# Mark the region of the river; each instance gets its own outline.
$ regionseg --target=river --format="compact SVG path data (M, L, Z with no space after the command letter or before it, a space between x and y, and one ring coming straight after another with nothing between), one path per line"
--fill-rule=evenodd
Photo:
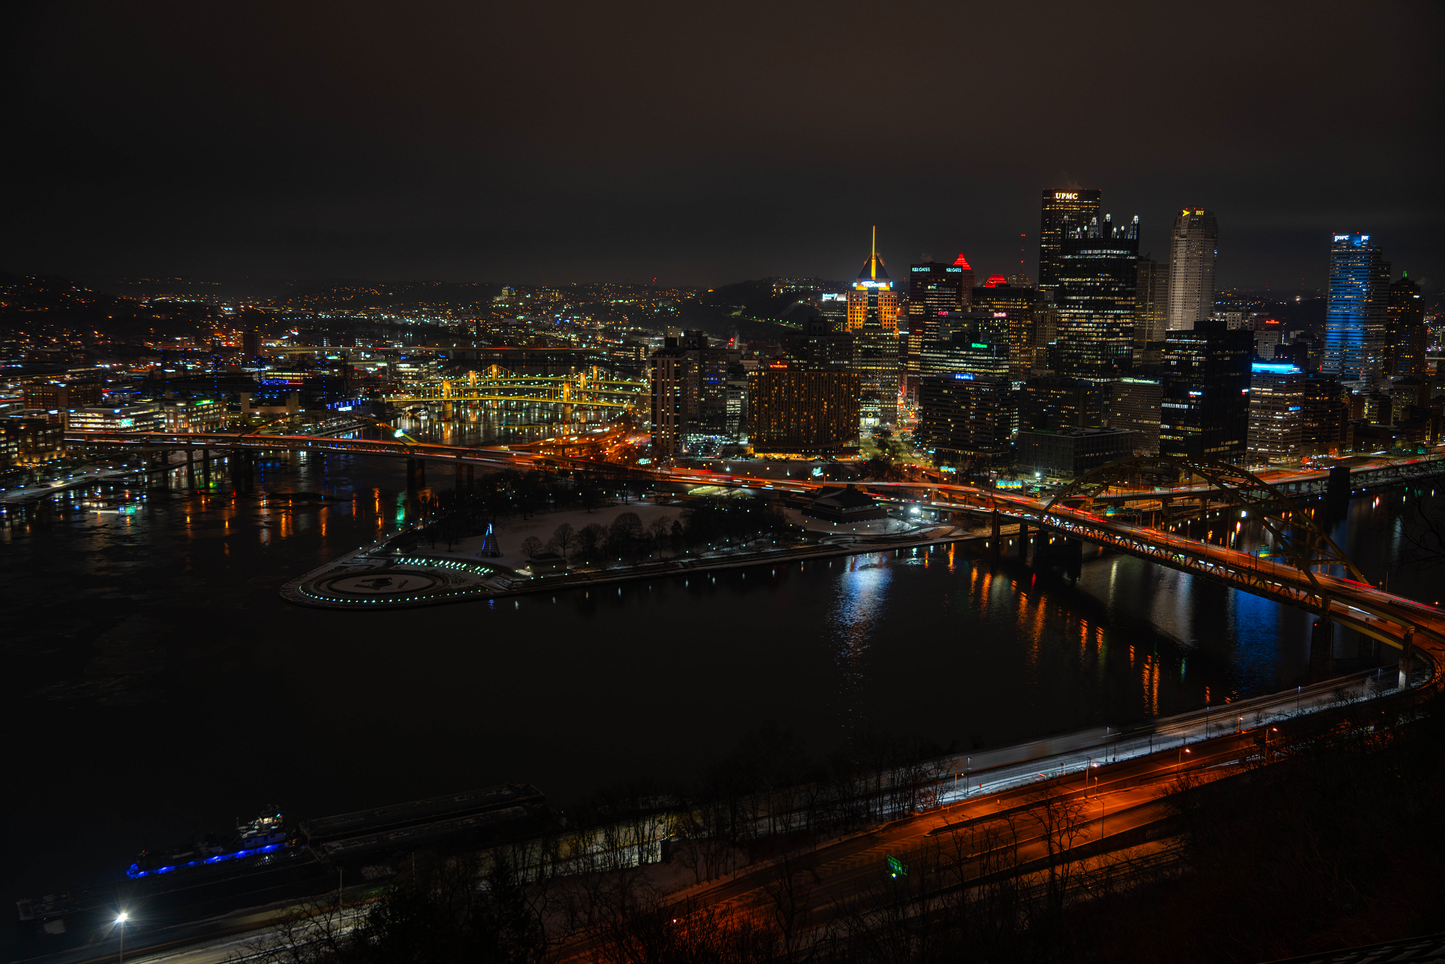
M274 802L298 819L498 783L533 782L558 806L605 786L640 780L684 781L768 723L789 731L819 758L856 732L880 731L963 752L1096 725L1121 724L1290 686L1307 669L1309 615L1134 559L1109 554L1085 564L1077 585L943 547L676 577L542 596L392 612L317 611L287 605L277 587L396 524L405 487L400 463L301 453L260 463L257 493L325 492L339 501L299 508L266 496L235 497L224 480L212 491L132 489L133 513L98 515L80 506L95 493L75 492L0 517L4 726L9 757L3 837L5 901L117 877L136 851L224 828ZM1398 557L1407 492L1399 489L1356 499L1334 533L1374 580ZM1391 590L1433 601L1439 570L1393 572ZM1337 656L1359 656L1360 639L1342 631Z

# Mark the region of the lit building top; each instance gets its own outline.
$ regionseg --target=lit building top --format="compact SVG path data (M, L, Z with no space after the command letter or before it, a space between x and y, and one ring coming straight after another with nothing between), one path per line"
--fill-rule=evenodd
M872 248L869 258L864 264L855 282L855 290L865 290L871 288L887 290L892 290L893 284L886 271L883 262L876 249L876 225L872 232Z

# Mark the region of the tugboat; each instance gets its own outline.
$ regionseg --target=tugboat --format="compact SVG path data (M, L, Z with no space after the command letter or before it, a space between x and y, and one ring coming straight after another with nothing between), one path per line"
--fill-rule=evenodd
M135 879L238 859L271 853L292 845L284 828L284 816L278 807L267 807L255 818L246 822L237 820L235 837L226 841L214 834L207 834L200 842L196 840L163 850L141 852L126 872L127 877Z

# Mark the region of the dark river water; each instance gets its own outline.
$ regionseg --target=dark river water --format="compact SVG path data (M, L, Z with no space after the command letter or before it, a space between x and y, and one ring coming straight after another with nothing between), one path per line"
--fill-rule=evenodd
M790 731L820 758L857 730L881 731L963 751L1102 724L1121 724L1293 685L1308 665L1308 615L1130 558L1108 555L1086 563L1077 585L942 548L762 567L512 600L390 612L334 612L295 608L278 598L278 585L397 525L404 475L396 462L299 455L259 466L258 488L274 492L327 492L344 501L297 509L261 496L234 498L225 482L209 493L150 489L131 515L81 510L82 493L0 517L4 744L8 753L0 863L4 902L118 876L137 851L226 827L273 801L298 819L505 782L533 782L558 806L604 786L642 779L685 780L768 722ZM1356 499L1335 535L1376 580L1398 555L1406 492ZM1434 601L1441 570L1393 572L1390 589ZM1360 656L1358 637L1339 635L1337 656Z

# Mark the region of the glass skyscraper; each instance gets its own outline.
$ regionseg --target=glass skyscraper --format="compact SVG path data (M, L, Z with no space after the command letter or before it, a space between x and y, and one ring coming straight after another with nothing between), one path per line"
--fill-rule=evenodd
M1102 192L1097 189L1084 190L1046 190L1042 192L1041 225L1039 244L1039 290L1052 292L1059 284L1060 255L1062 241L1075 230L1085 228L1098 218Z
M1096 378L1118 377L1131 371L1135 325L1135 302L1137 278L1138 217L1127 225L1115 226L1107 214L1102 223L1094 219L1088 226L1067 232L1059 245L1057 287L1054 294L1057 310L1056 350L1058 371L1065 375Z
M1332 243L1327 309L1323 371L1337 375L1343 381L1375 382L1384 374L1385 328L1390 266L1381 259L1379 247L1371 244L1369 234L1335 234Z

